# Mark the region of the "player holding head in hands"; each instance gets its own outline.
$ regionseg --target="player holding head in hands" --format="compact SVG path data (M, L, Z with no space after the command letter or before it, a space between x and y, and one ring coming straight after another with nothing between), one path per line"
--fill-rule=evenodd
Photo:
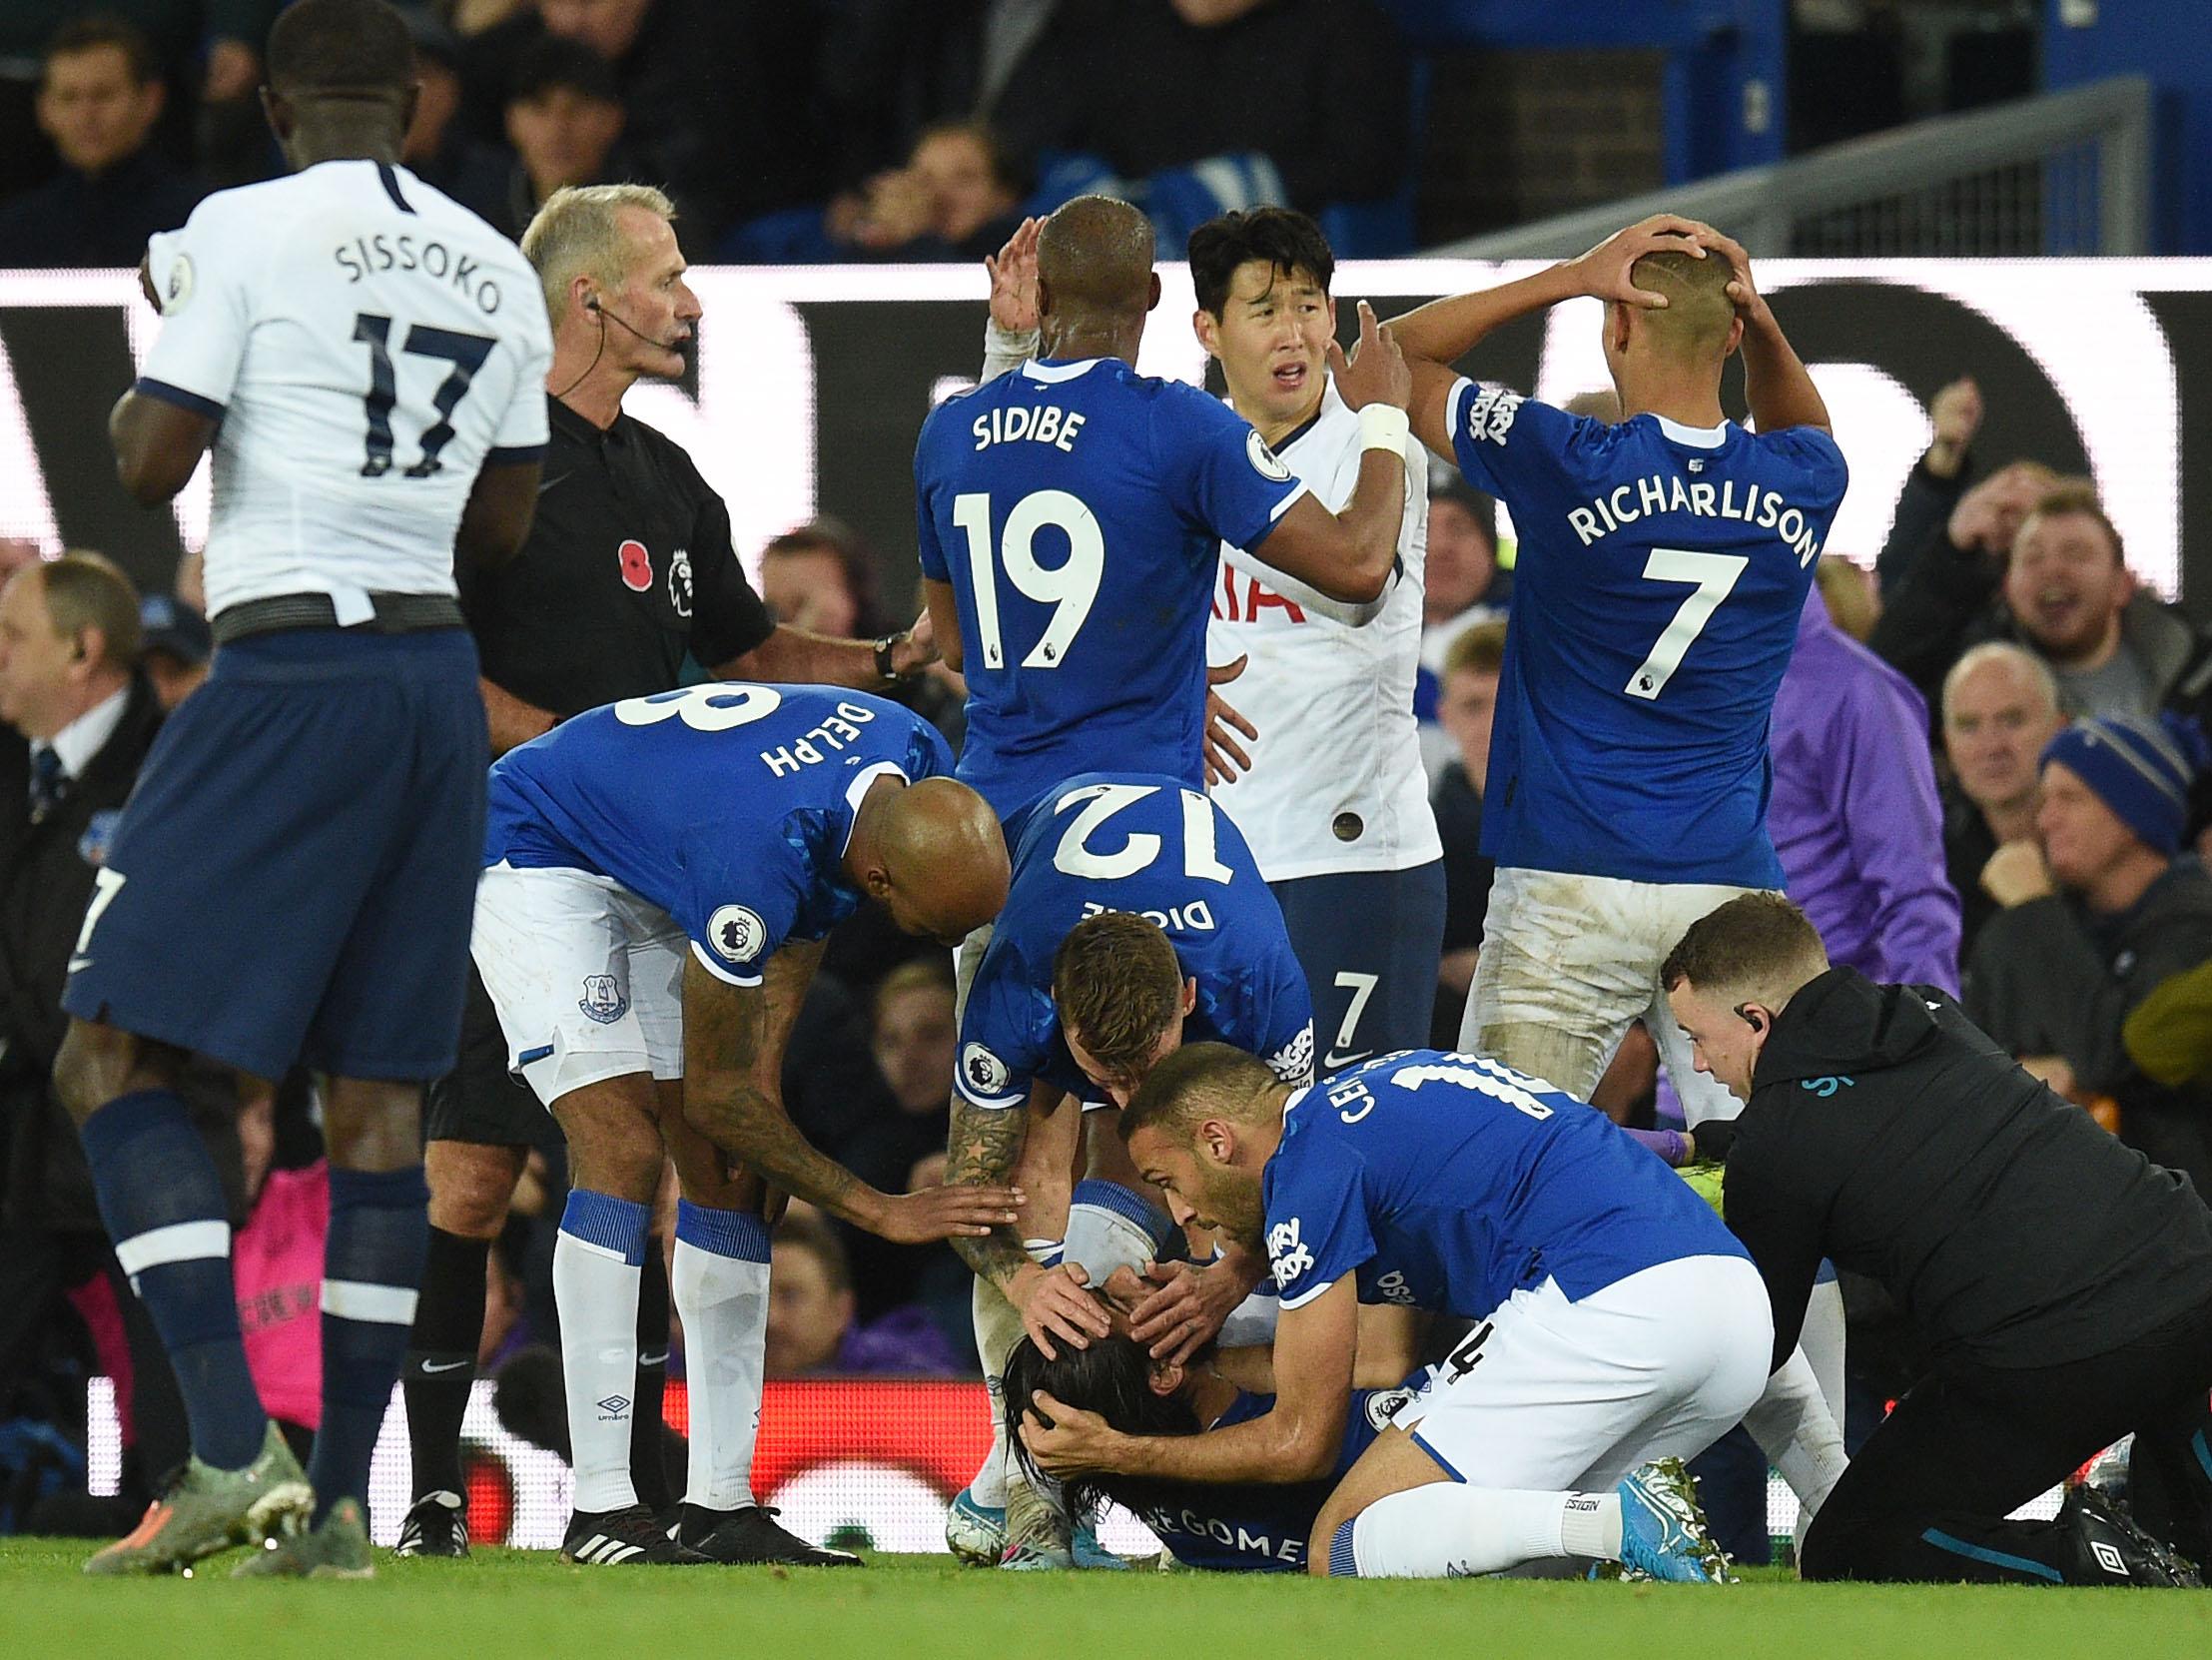
M981 1235L1014 1219L1017 1196L1005 1186L943 1187L889 1196L812 1148L781 1106L784 1049L832 927L870 898L904 931L954 944L995 915L1007 896L1009 862L997 821L979 795L948 777L952 755L934 728L904 708L864 693L722 681L620 702L577 716L503 756L494 768L471 950L519 1071L558 1120L570 1148L573 1179L553 1261L577 1489L563 1554L581 1562L854 1561L843 1552L800 1553L753 1499L749 1471L762 1391L769 1280L769 1227L786 1193L899 1244ZM687 1329L692 1417L689 1483L679 1525L669 1532L634 1493L629 1452L641 1257L666 1146L681 1187L673 1279Z
M371 1571L362 1498L411 1321L427 1237L419 1131L421 1085L453 1066L482 817L486 739L473 650L455 599L454 566L507 559L527 533L547 430L543 384L551 343L535 277L506 238L396 165L417 88L407 29L383 0L300 0L270 33L265 107L292 176L216 194L150 247L144 276L165 317L140 379L110 419L122 482L143 503L165 502L215 452L206 588L218 651L211 679L173 715L123 817L80 933L63 1004L73 1021L55 1070L58 1093L78 1123L115 1250L168 1347L192 1427L193 1458L134 1533L87 1563L92 1572L170 1572L234 1543L260 1543L316 1507L316 1529L256 1555L241 1572L362 1576ZM321 1297L323 1415L305 1475L262 1410L242 1352L224 1191L175 1088L191 1051L268 1080L301 1063L322 1073L332 1197Z
M1463 1577L1559 1557L1616 1558L1661 1578L1715 1580L1722 1569L1680 1464L1734 1425L1763 1389L1773 1332L1756 1270L1712 1209L1597 1111L1492 1061L1423 1050L1387 1057L1294 1091L1254 1058L1220 1045L1191 1045L1156 1066L1118 1121L1137 1171L1163 1191L1176 1222L1214 1229L1269 1257L1282 1304L1273 1339L1273 1410L1193 1436L1128 1435L1045 1395L1023 1436L1043 1467L1062 1477L1091 1471L1215 1484L1314 1481L1335 1467L1350 1403L1360 1303L1385 1303L1472 1318L1476 1327L1345 1475L1312 1526L1308 1571L1375 1577Z
M1729 1111L1725 1096L1695 1076L1665 1010L1656 971L1683 926L1738 890L1781 888L1783 875L1767 832L1767 722L1845 471L1820 397L1755 288L1744 251L1705 227L1663 215L1621 232L1587 255L1494 290L1435 302L1394 323L1415 371L1415 430L1474 484L1506 500L1522 539L1493 735L1483 848L1499 867L1461 1042L1586 1098L1633 1020L1652 1025L1693 1120ZM1604 349L1624 417L1610 425L1460 378L1448 367L1503 322L1583 295L1603 300ZM1756 433L1726 421L1721 405L1722 366L1741 349Z

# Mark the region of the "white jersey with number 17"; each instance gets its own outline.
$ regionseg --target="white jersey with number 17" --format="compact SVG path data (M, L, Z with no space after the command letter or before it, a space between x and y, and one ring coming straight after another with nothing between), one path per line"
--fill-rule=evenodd
M253 598L306 591L331 594L342 622L368 619L369 591L454 594L453 537L480 466L535 458L548 439L543 382L552 350L538 278L512 242L401 167L349 159L208 197L181 230L153 237L148 264L165 320L135 390L218 418L206 579L211 615Z

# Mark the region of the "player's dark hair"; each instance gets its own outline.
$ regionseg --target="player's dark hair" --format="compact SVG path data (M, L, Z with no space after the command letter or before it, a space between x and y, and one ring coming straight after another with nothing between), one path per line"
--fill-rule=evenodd
M1686 982L1702 991L1752 987L1785 999L1830 965L1821 938L1805 913L1780 893L1757 892L1731 899L1692 925L1665 960L1661 972L1662 987L1671 993Z
M1062 1342L1058 1358L1048 1360L1032 1338L1025 1336L1010 1354L1004 1373L1003 1400L1008 1441L1025 1473L1035 1482L1042 1474L1019 1431L1025 1416L1033 1412L1050 1423L1049 1414L1035 1406L1035 1396L1042 1391L1065 1405L1099 1413L1112 1429L1131 1435L1188 1435L1202 1428L1190 1406L1177 1395L1160 1393L1151 1386L1152 1363L1144 1347L1125 1335L1113 1335L1080 1348ZM1145 1507L1145 1482L1106 1474L1088 1474L1066 1480L1065 1493L1072 1513L1082 1517L1094 1513L1102 1500L1111 1499L1137 1511Z
M150 39L142 30L122 18L107 14L92 14L66 23L48 40L43 59L49 67L55 59L102 49L115 49L124 55L133 83L141 88L159 78L160 66Z
M611 64L582 42L549 35L533 43L518 59L509 86L508 103L532 102L555 90L567 90L594 101L621 106L622 100L619 81Z
M1158 925L1132 913L1106 912L1079 923L1063 940L1054 962L1053 993L1064 1027L1074 1028L1083 1046L1116 1082L1132 1080L1148 1061L1173 1018L1184 976L1171 944Z
M1287 208L1265 207L1228 213L1198 226L1189 236L1186 253L1198 306L1217 320L1223 315L1235 271L1247 262L1266 261L1280 280L1302 270L1310 274L1325 294L1331 289L1334 256L1319 226L1309 216Z
M265 54L270 85L278 91L304 93L402 94L415 83L413 46L403 19L385 0L298 0L279 15L270 33Z
M1268 1099L1281 1080L1260 1059L1223 1043L1204 1042L1183 1045L1153 1068L1117 1117L1117 1130L1125 1144L1139 1129L1189 1122L1195 1116L1205 1114L1241 1118L1251 1106Z

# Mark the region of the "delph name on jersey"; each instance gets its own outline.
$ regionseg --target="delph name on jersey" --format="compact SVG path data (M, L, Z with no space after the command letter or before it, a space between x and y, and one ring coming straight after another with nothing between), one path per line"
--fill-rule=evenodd
M1797 553L1802 568L1817 559L1822 549L1805 511L1787 503L1779 492L1749 484L1739 500L1736 481L1686 483L1681 477L1652 472L1591 498L1589 506L1571 508L1566 519L1585 547L1650 514L1672 511L1702 516L1737 519L1773 530Z
M418 248L412 235L372 235L356 237L351 244L340 244L333 252L333 260L348 274L349 284L360 284L371 273L397 272L417 274L463 294L487 317L498 313L503 296L494 272L487 270L478 260L433 238Z
M858 726L876 719L875 712L851 701L840 701L833 715L825 718L792 743L760 751L760 757L773 777L798 771L804 766L821 764L835 753L860 740L862 736Z

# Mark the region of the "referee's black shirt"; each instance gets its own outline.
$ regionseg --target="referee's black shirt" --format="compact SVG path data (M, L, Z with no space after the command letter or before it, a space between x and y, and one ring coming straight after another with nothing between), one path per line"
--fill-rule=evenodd
M1756 1066L1753 1098L1737 1122L1725 1180L1726 1217L1765 1276L1774 1306L1777 1367L1794 1350L1821 1257L1883 1282L1937 1359L2001 1368L2047 1366L2104 1354L2212 1301L2212 1216L2185 1178L2148 1162L2016 1066L1938 989L1873 984L1849 969L1835 969L1801 989L1778 1018Z
M550 437L533 525L521 551L501 569L467 583L461 596L485 677L510 694L562 718L611 701L668 690L682 683L685 653L711 668L765 642L776 626L739 566L726 507L680 447L656 430L624 414L604 432L559 401L548 399Z

